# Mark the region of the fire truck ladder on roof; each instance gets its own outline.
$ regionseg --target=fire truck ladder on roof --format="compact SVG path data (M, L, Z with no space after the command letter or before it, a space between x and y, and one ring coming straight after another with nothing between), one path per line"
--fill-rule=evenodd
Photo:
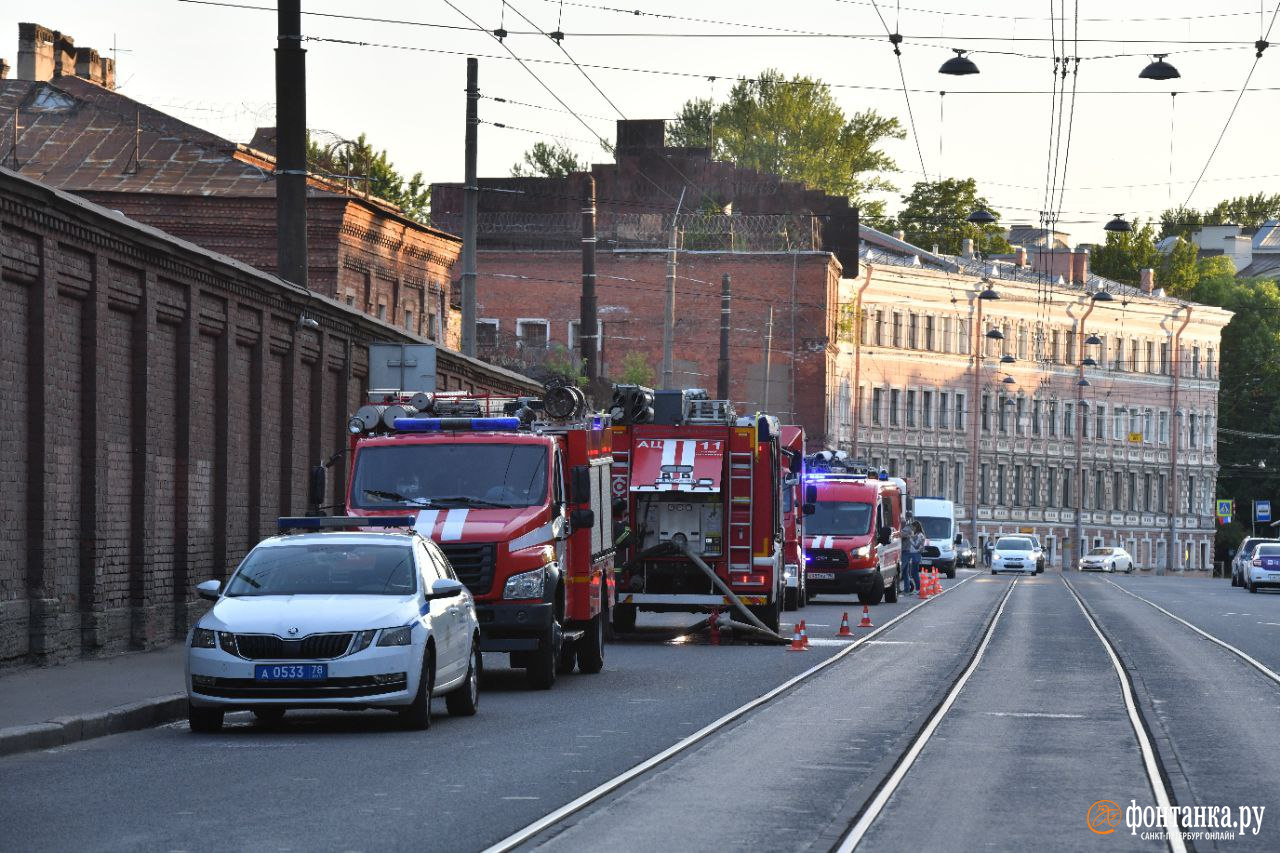
M752 572L754 554L752 541L753 471L754 454L750 452L731 452L729 454L729 549L728 551L730 572Z

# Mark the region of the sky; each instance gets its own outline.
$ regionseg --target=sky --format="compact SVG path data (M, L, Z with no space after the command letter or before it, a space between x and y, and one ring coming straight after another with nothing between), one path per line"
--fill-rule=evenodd
M1280 192L1280 166L1273 165L1280 85L1280 43L1257 61L1253 44L1273 21L1280 0L1154 0L1078 0L1065 0L792 0L683 0L451 0L382 0L376 3L303 0L308 76L308 126L323 137L353 138L363 131L405 173L421 171L429 182L461 180L466 55L480 56L481 121L480 136L479 175L503 176L538 139L558 138L589 160L609 161L593 138L611 139L616 118L671 118L689 97L725 98L736 76L753 77L766 68L824 79L847 114L868 108L901 119L908 138L884 145L902 171L888 176L903 192L923 177L972 177L1005 223L1038 222L1040 209L1061 207L1060 227L1075 242L1101 241L1103 224L1116 213L1148 219L1180 203L1209 208L1220 199L1255 192ZM227 0L227 6L169 0L6 0L0 23L0 55L16 65L18 21L31 21L72 34L78 45L117 51L117 81L123 93L236 141L248 141L257 125L274 125L273 0ZM941 76L937 69L955 47L968 48L981 73L967 77ZM1137 78L1153 53L1166 53L1183 76L1165 83ZM1059 55L1081 57L1078 72L1055 99L1054 48ZM462 12L488 30L502 25L511 33L503 44L473 27ZM1046 206L1046 183L1062 185L1061 200ZM887 32L902 33L901 57L895 57ZM899 192L883 194L892 213L901 204ZM378 17L383 21L360 21L309 13ZM540 32L564 31L560 47ZM546 85L511 58L510 48ZM821 34L798 38L779 29Z

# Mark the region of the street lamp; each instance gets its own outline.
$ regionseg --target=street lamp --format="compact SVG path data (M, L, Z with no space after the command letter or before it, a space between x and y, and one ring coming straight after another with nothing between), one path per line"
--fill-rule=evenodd
M976 295L977 302L974 350L972 405L975 412L981 386L981 366L985 353L983 339L978 337L983 327L983 306L986 301L996 300L1000 298L989 280L982 279L983 290ZM978 543L978 480L980 473L980 417L972 417L973 431L973 446L971 479L971 542L976 549ZM985 210L980 208L969 215L968 221L975 224L986 224L995 221L995 217ZM985 338L991 340L1003 340L1004 336L1000 329L992 328L985 333Z
M1104 230L1108 232L1121 233L1125 233L1132 232L1132 227L1129 222L1123 218L1123 214L1117 213L1111 221L1107 222L1104 226Z
M967 51L959 49L953 49L956 56L949 59L939 68L939 73L952 76L958 76L971 75L981 73L975 63L965 55Z
M1139 79L1145 79L1161 81L1180 78L1180 72L1171 64L1164 60L1170 54L1153 54L1153 60L1139 74Z

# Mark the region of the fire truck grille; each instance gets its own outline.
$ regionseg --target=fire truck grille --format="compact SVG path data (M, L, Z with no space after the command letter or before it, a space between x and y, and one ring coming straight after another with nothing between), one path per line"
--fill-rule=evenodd
M240 634L236 636L236 647L240 657L251 660L266 659L278 660L321 659L329 659L338 657L345 653L351 642L352 634L348 633L338 634L318 634L295 640L282 638L272 635Z
M454 543L440 545L458 577L474 595L488 594L492 585L495 565L496 547L495 543Z
M839 549L811 549L807 552L810 559L809 567L815 569L826 569L830 568L841 569L848 567L848 553Z

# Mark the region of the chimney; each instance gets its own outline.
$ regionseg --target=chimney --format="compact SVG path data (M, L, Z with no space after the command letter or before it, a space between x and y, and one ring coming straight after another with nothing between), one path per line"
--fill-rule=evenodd
M16 75L17 79L30 81L43 82L49 81L54 75L54 32L35 23L19 23L19 46Z
M1139 281L1140 289L1145 293L1151 294L1155 289L1155 277L1153 268L1144 268L1139 271L1140 277Z
M627 120L623 119L616 122L616 153L620 155L637 155L650 151L661 153L665 143L665 121L661 119L639 120Z
M115 60L111 58L103 57L100 59L102 72L102 85L106 88L112 90L116 89L116 77Z
M1088 248L1083 246L1078 246L1076 249L1072 259L1072 274L1071 278L1072 282L1083 286L1088 281L1090 253Z
M54 60L54 77L65 76L76 76L76 50L74 40L70 35L55 31L53 56Z
M1026 267L1028 260L1028 254L1025 246L1014 246L1014 261L1017 267Z
M7 60L0 58L0 80L7 80L10 69L10 66Z
M76 48L75 57L75 75L100 85L104 83L101 59L97 50L89 47Z
M974 258L974 240L971 238L964 238L962 241L961 253L963 257L970 259Z

